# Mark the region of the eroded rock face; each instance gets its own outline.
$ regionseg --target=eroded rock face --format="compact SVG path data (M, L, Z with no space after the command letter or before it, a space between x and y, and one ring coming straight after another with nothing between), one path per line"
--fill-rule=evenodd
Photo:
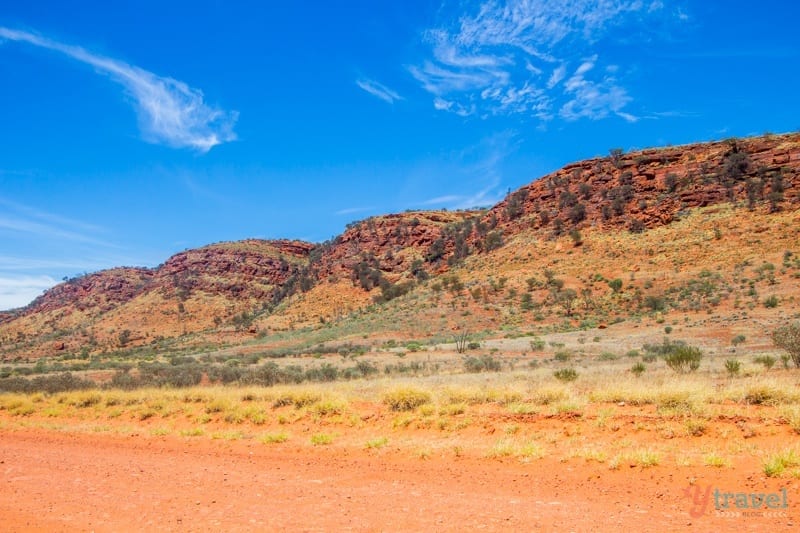
M314 245L304 242L283 240L277 241L248 240L232 243L223 243L178 253L156 269L138 268L115 268L94 273L68 280L47 291L27 307L13 314L7 313L9 321L17 317L63 309L104 313L149 291L160 291L168 297L184 299L196 291L233 297L266 298L304 265Z
M453 247L443 237L448 226L476 216L478 212L468 211L449 212L445 211L426 212L421 211L375 217L350 225L345 232L330 243L319 248L319 257L311 264L316 280L324 280L330 277L351 277L357 264L363 261L386 274L395 277L408 273L415 259L425 261L435 241L442 239L443 245Z
M145 268L114 268L71 279L52 288L36 299L19 314L41 313L63 308L73 308L81 311L89 309L94 309L99 312L107 311L141 294L149 285L153 277L153 271Z
M549 228L556 232L572 227L588 226L642 228L668 224L683 210L731 201L759 206L768 204L771 209L796 208L800 202L800 134L790 134L648 150L583 161L569 165L516 191L490 210L482 220L496 220L498 226L510 235L526 228Z
M157 269L153 279L155 288L169 294L184 298L194 291L200 291L212 294L220 294L231 297L242 297L264 299L271 297L275 288L280 286L299 272L306 262L313 245L299 241L273 241L248 240L232 243L224 243L186 251L173 256Z

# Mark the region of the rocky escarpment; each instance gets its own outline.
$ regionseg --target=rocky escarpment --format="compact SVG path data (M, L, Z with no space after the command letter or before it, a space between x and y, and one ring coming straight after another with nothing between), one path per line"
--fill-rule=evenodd
M148 288L153 279L154 274L152 270L144 268L126 268L122 267L106 270L73 278L53 287L37 298L27 307L20 311L22 315L47 312L65 308L70 308L81 311L92 310L99 312L109 311L119 305L134 298Z
M325 280L329 278L349 278L356 280L359 268L368 267L396 278L405 274L411 274L413 269L422 267L429 261L432 248L438 243L442 246L441 255L448 253L453 245L450 239L446 239L447 232L454 226L478 215L477 211L418 211L374 217L349 225L345 232L331 242L321 246L315 251L316 257L311 261L315 280Z
M51 289L25 308L0 314L0 346L11 354L47 354L47 349L36 349L59 338L60 345L72 350L91 344L98 350L119 347L121 331L127 343L139 344L196 332L241 331L256 318L276 318L275 327L292 327L293 323L319 324L324 317L341 316L341 311L402 296L428 277L439 275L473 253L489 253L519 235L529 233L537 239L572 233L578 245L581 237L573 231L589 229L639 232L651 227L669 224L693 208L726 202L761 213L800 209L800 133L623 153L615 150L608 156L570 164L511 193L500 203L486 211L421 211L379 216L350 224L340 236L320 245L288 240L250 240L215 244L178 253L156 268L116 268L71 279ZM302 298L290 298L299 292L306 293Z
M216 244L179 253L171 257L162 265L154 269L140 268L114 268L70 279L48 290L26 307L6 315L5 321L9 322L21 317L58 311L62 315L75 311L82 311L92 315L105 313L148 293L158 292L168 299L174 298L182 301L199 292L231 298L271 299L282 285L305 265L309 254L315 245L299 241L279 240L272 241L251 239L237 242Z
M283 240L274 241L246 240L233 243L222 243L186 251L173 256L157 269L153 278L153 287L167 295L185 299L195 291L221 295L233 298L273 299L282 285L299 272L305 264L313 247L311 243Z
M800 134L788 134L646 150L626 154L613 149L608 157L591 159L568 165L559 170L517 190L491 209L482 220L483 226L490 225L509 235L528 229L546 229L557 235L575 227L625 228L635 231L669 223L687 209L725 202L734 202L753 209L793 209L800 206ZM485 237L476 232L470 237L475 244Z

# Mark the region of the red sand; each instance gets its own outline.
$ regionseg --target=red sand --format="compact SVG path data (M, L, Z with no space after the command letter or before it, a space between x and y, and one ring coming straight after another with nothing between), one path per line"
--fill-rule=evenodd
M580 462L560 462L550 457L525 464L518 461L462 457L411 458L359 449L305 448L240 441L229 442L167 437L131 437L62 433L26 429L0 434L0 514L3 531L124 531L147 530L180 531L450 531L480 530L493 531L671 531L689 529L700 531L792 531L797 520L800 503L797 480L766 478L729 469L624 468L612 472L607 466ZM787 487L788 508L752 516L719 516L714 509L713 492L703 515L691 517L690 480L694 473L701 496L707 487L746 493L778 492Z

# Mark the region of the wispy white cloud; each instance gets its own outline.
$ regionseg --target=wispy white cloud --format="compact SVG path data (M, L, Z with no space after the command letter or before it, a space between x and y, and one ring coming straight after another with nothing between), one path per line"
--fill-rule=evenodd
M2 207L16 212L27 217L44 221L63 227L67 226L91 232L103 232L105 230L99 226L48 212L0 197L0 207Z
M450 111L460 116L465 117L469 116L475 113L476 109L475 105L473 104L466 106L460 103L447 100L443 98L437 97L433 101L435 109Z
M430 49L430 56L407 68L423 89L433 95L434 108L462 115L527 114L546 121L558 115L570 121L578 118L599 119L613 114L630 121L635 115L622 110L633 100L613 75L614 71L594 67L603 63L596 55L597 43L613 28L641 24L649 17L669 16L662 0L648 2L636 0L486 0L473 9L423 34ZM580 57L594 57L591 61L581 61ZM574 74L568 79L570 69Z
M0 254L0 309L26 305L43 290L56 284L55 278L117 265L139 263L121 255L120 247L106 240L107 230L96 225L25 205L0 197L0 242L4 242Z
M599 80L588 80L586 74L593 70L597 60L597 55L581 63L574 73L565 83L565 93L571 96L571 99L562 106L559 113L564 118L569 121L585 118L596 120L604 118L613 113L630 122L635 122L638 118L622 110L631 100L625 89L619 86L613 76L607 75Z
M43 291L52 287L58 283L56 280L48 276L8 276L0 275L0 310L7 310L25 306L42 293Z
M396 101L404 99L397 92L374 80L364 78L356 80L356 85L368 93L388 103L392 104Z
M675 118L694 117L701 116L698 112L675 110L669 110L667 111L655 112L650 116L643 118Z
M3 231L19 233L41 238L57 239L109 247L115 247L110 243L87 234L46 223L17 216L0 214L0 232Z
M370 211L374 209L374 207L353 207L349 208L346 208L338 210L333 214L338 215L345 215L365 212Z
M110 259L100 260L96 259L82 258L48 259L14 256L12 255L0 255L0 275L2 275L2 271L17 273L35 271L69 271L75 273L85 271L93 271L99 268L103 268L113 263L109 263ZM118 264L135 264L123 261Z
M78 46L70 45L30 32L0 27L0 39L26 43L61 53L73 59L91 66L124 87L135 103L141 130L146 141L178 148L190 148L205 152L217 145L237 139L233 127L238 117L238 112L220 110L205 103L203 93L181 81L168 77L162 77L143 69L119 60L92 53Z
M567 70L566 65L560 65L554 69L547 83L547 89L552 89L565 78Z
M443 195L423 201L421 205L451 205L462 200L463 200L464 196L460 195Z
M440 159L448 162L444 165L438 165L431 169L426 169L425 174L437 174L446 173L452 176L457 176L460 185L456 191L448 191L435 197L416 202L417 205L429 207L445 207L449 209L465 209L494 205L506 195L501 185L503 180L503 165L509 155L518 148L519 139L513 131L505 131L485 138L476 144L454 153L443 155ZM419 179L420 185L430 188L431 179Z

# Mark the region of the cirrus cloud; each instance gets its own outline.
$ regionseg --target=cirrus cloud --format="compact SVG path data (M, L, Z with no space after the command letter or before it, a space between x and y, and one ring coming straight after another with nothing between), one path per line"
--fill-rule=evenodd
M0 39L24 43L61 53L73 59L93 67L99 72L121 85L133 99L144 139L149 142L166 145L177 148L190 148L205 152L217 145L237 139L233 127L238 117L238 112L218 109L205 103L203 92L173 78L160 76L141 68L119 60L95 54L77 46L67 44L30 32L0 26Z
M633 100L615 74L620 67L604 61L600 55L598 42L609 35L611 29L626 28L642 29L650 17L670 16L662 1L622 0L486 0L469 11L424 32L423 37L429 48L429 55L416 64L407 66L408 71L433 98L434 108L466 116L529 114L545 122L557 117L570 121L585 118L595 120L614 115L630 121L637 117L623 109Z
M374 80L361 78L355 81L357 86L366 92L384 101L391 104L398 100L403 100L403 97L398 94L397 92Z

